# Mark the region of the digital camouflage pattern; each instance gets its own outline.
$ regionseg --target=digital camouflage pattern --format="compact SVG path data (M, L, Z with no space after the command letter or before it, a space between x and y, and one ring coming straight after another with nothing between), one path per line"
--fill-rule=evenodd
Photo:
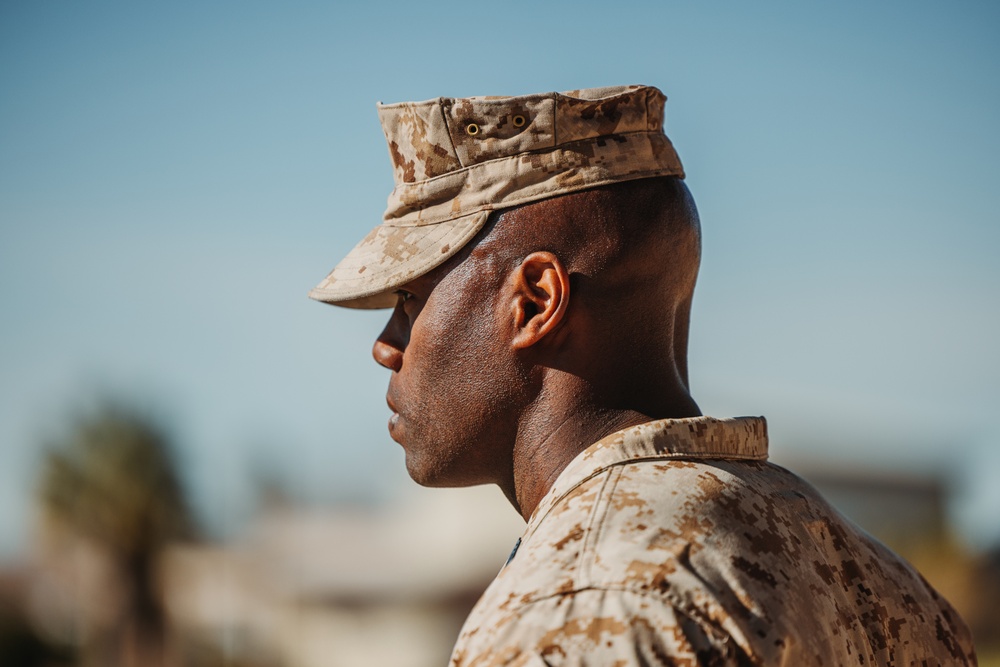
M481 598L466 623L451 658L451 667L669 665L678 667L755 665L822 666L868 665L933 667L976 664L970 634L956 612L905 562L832 509L811 486L783 468L767 463L766 425L763 418L716 419L701 417L653 422L622 431L589 447L563 471L530 519L515 554Z
M684 176L680 160L663 130L665 96L653 86L626 86L511 97L447 98L378 106L378 111L393 165L395 183L381 225L370 232L309 295L314 299L343 306L363 308L393 307L396 302L393 290L436 267L456 253L483 228L490 212L600 185L662 175Z

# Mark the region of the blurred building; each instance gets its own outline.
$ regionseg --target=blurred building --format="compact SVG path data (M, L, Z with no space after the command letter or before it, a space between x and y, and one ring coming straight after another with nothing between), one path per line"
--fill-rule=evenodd
M222 648L228 657L247 664L303 667L373 665L420 667L445 664L464 617L505 560L524 524L495 487L474 489L446 490L413 489L400 504L379 510L370 508L311 510L274 508L261 515L243 541L223 547L178 547L169 552L164 569L167 606L177 631Z

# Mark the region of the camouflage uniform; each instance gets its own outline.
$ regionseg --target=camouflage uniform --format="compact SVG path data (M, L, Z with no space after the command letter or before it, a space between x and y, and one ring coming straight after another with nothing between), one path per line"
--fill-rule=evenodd
M515 665L898 665L975 665L970 633L954 610L908 564L839 515L806 482L767 461L766 424L762 418L717 419L702 417L652 422L619 432L589 447L563 471L531 517L516 552L479 601L465 625L451 659L452 667Z

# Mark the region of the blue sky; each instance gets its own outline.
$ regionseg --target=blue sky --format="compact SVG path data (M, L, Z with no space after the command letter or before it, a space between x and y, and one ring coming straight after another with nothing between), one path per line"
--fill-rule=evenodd
M29 536L29 500L40 443L58 434L70 417L105 395L124 396L171 423L196 505L216 529L236 526L247 514L253 475L276 475L310 499L385 498L406 481L401 452L385 433L384 374L368 357L385 314L344 311L311 302L304 295L381 216L392 178L373 104L445 96L528 93L630 83L656 84L668 95L667 129L684 162L704 222L705 256L695 304L691 361L693 388L704 410L715 415L764 414L769 418L774 460L904 472L942 471L960 490L953 511L965 538L979 547L999 540L1000 489L989 474L1000 463L999 224L1000 10L987 2L535 3L515 1L497 4L383 2L346 7L320 2L136 3L7 2L0 5L0 441L0 554L15 553Z

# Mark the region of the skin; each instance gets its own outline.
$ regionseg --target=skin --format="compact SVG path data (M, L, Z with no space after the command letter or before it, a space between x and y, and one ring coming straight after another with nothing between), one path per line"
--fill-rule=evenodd
M690 308L700 254L700 236L695 206L681 180L666 177L616 184L545 200L496 214L480 235L451 260L400 288L399 302L373 348L374 360L392 371L387 395L390 435L404 447L408 472L415 481L426 486L461 486L496 483L526 520L559 474L585 447L623 428L657 419L698 416L701 412L689 393L686 356Z

